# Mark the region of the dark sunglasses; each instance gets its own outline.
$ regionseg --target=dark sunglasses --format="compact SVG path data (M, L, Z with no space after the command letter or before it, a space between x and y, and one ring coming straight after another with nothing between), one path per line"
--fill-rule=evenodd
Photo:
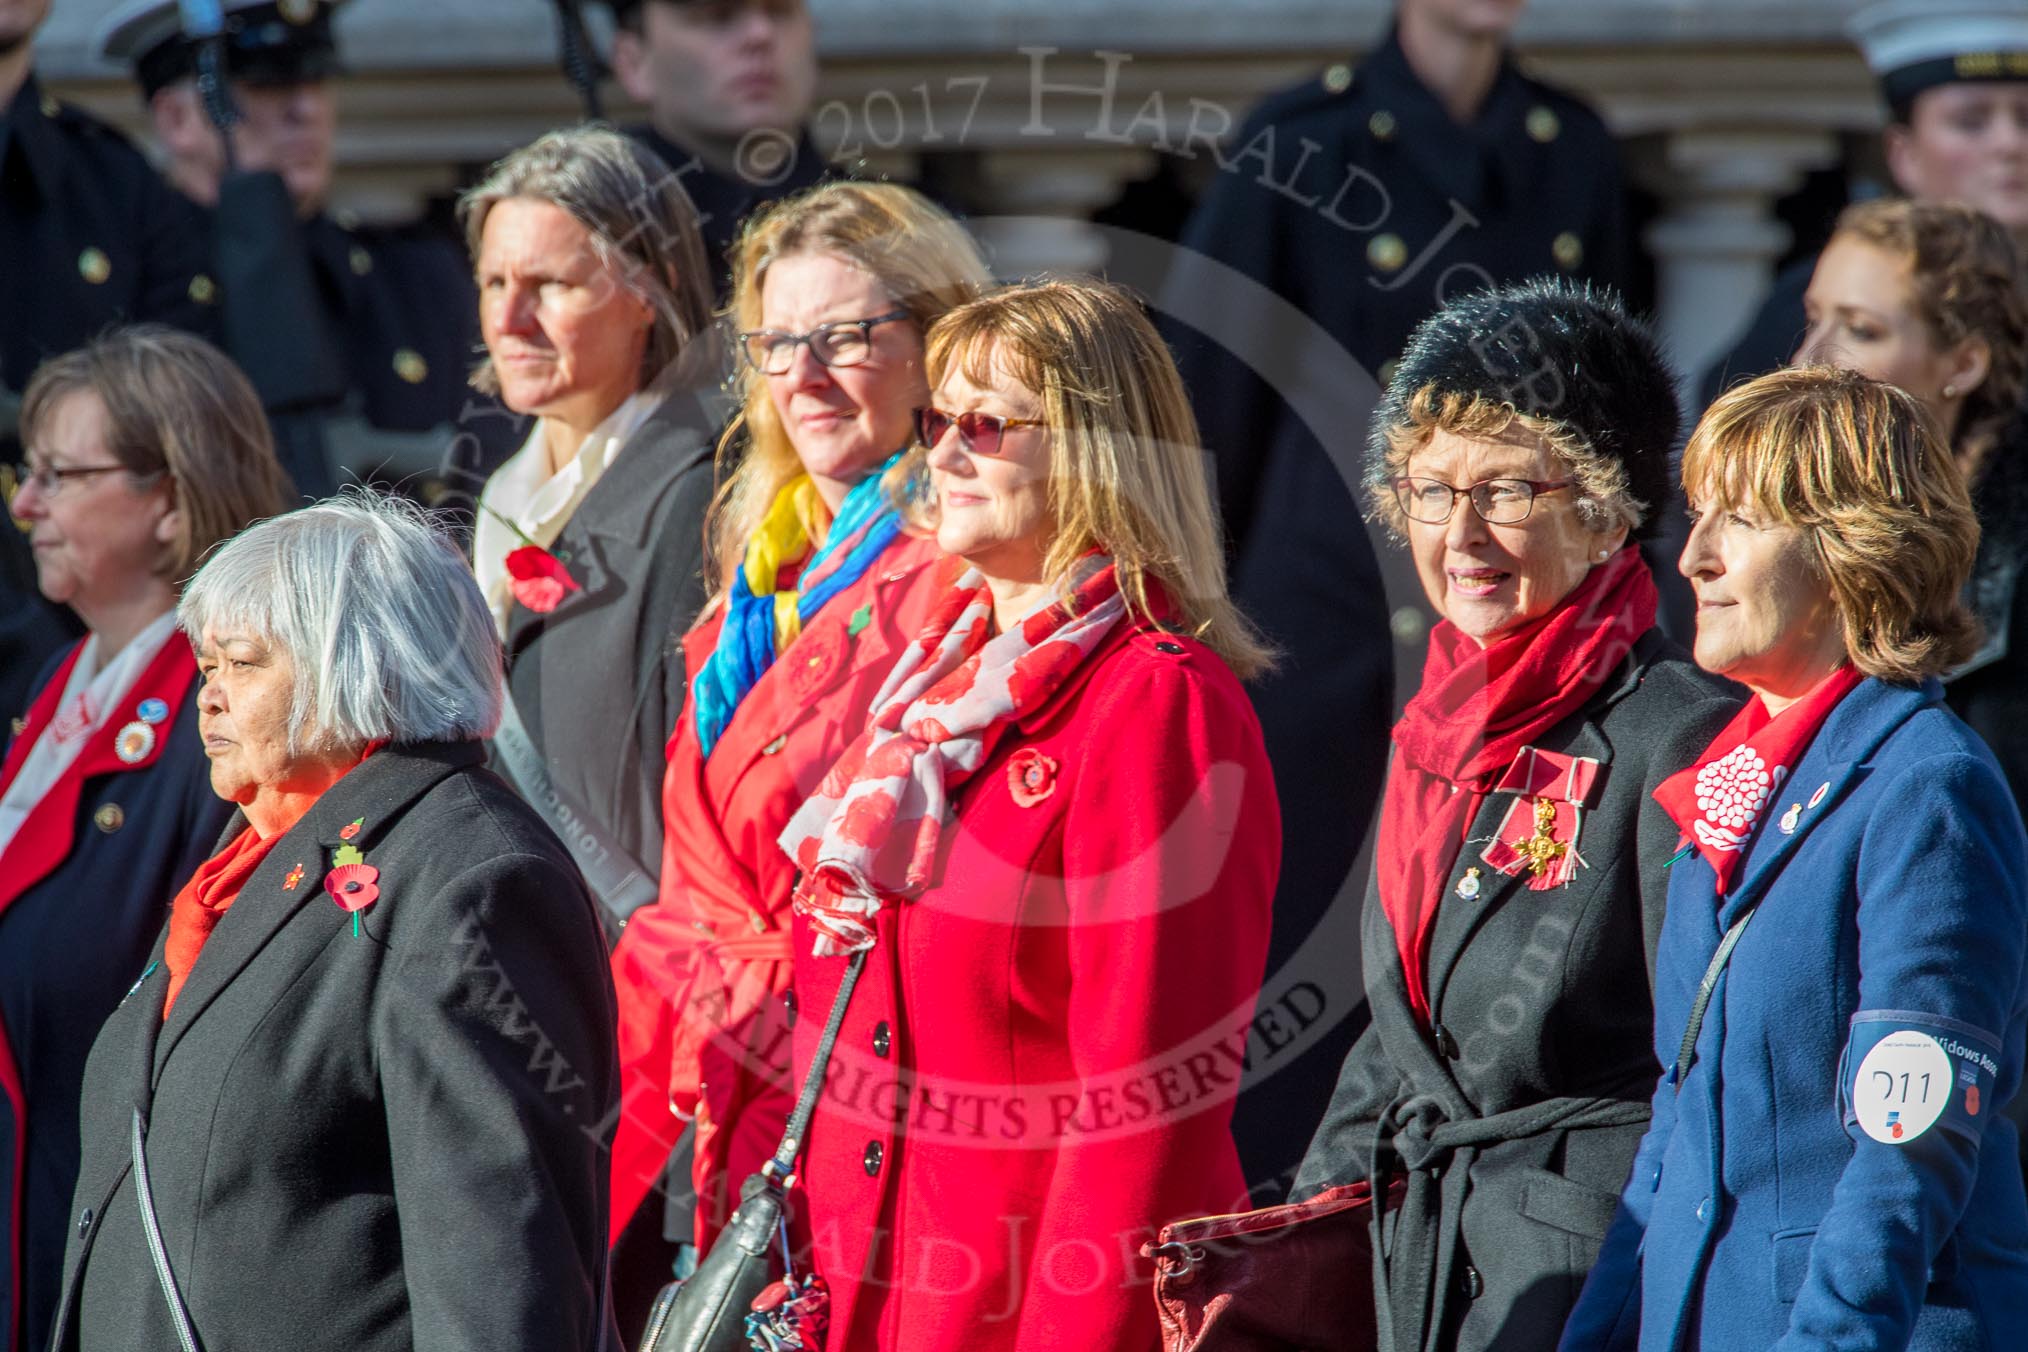
M954 426L965 449L985 456L999 456L1004 431L1009 428L1046 426L1045 421L1038 419L1009 418L981 411L952 414L927 406L913 409L913 422L917 442L925 448L934 448Z

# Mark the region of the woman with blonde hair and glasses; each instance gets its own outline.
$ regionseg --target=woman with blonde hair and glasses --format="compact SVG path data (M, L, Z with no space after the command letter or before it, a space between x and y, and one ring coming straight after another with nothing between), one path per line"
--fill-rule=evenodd
M207 551L253 521L282 511L287 487L258 398L244 375L219 351L200 339L156 326L133 326L43 363L26 388L22 421L28 471L11 509L29 533L41 592L81 617L88 633L36 678L34 697L0 760L0 1124L0 1255L12 1289L0 1288L0 1313L25 1347L47 1346L79 1157L79 1094L92 1036L142 970L168 900L211 850L231 810L211 793L198 725L197 662L174 620L179 593Z
M905 527L891 491L911 435L911 411L928 400L922 345L928 326L988 283L986 268L963 228L918 193L891 184L832 183L785 201L749 223L737 249L732 313L739 330L740 413L720 445L725 478L709 523L714 598L683 642L689 701L668 746L659 904L637 911L614 954L627 1104L614 1142L614 1238L643 1212L622 1250L621 1310L639 1305L631 1277L664 1230L663 1206L642 1207L688 1118L694 1120L695 1241L707 1247L728 1215L742 1180L772 1153L788 1112L789 900L794 870L774 839L865 719L868 702L897 653L921 626L940 581L936 541Z
M1656 970L1654 1052L1664 1068L1616 1218L1563 1337L1563 1349L1881 1348L1929 1350L2013 1347L2028 1321L2028 1211L2014 1125L2000 1112L2021 1082L2028 1005L2028 835L1991 752L1946 706L1938 679L1976 647L1976 626L1960 601L1979 533L1962 478L1926 409L1908 393L1848 371L1814 366L1770 374L1721 396L1690 439L1681 467L1693 525L1679 566L1697 593L1696 662L1745 685L1754 697L1701 754L1654 795L1680 828Z
M1229 1127L1245 1030L1262 974L1279 849L1279 814L1258 724L1240 682L1266 669L1269 656L1230 600L1194 419L1171 358L1133 298L1103 283L1063 280L1018 285L958 308L932 328L925 358L934 396L917 415L919 510L963 570L871 698L869 730L852 743L781 837L802 879L795 896L796 1073L807 1081L828 1011L850 993L801 1153L810 1266L830 1289L828 1346L868 1349L1154 1348L1159 1333L1137 1250L1166 1219L1242 1204L1247 1194Z

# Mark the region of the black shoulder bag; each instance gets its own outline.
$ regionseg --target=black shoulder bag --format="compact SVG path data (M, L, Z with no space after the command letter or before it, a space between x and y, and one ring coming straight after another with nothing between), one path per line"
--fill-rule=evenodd
M787 1185L808 1127L849 1000L865 963L865 950L851 956L797 1101L778 1148L767 1164L744 1181L738 1208L690 1278L666 1285L654 1301L639 1352L749 1352L746 1319L754 1300L777 1278L770 1251L782 1226Z

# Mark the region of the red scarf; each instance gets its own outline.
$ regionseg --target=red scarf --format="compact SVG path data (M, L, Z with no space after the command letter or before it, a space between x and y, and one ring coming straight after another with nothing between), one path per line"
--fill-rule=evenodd
M203 864L175 897L163 957L169 974L163 1012L165 1022L202 948L249 878L285 833L280 831L263 840L249 825L218 854Z
M1396 750L1383 801L1377 850L1377 879L1382 907L1393 927L1412 1009L1423 1022L1430 1019L1425 969L1427 950L1445 880L1484 800L1523 749L1585 704L1624 661L1636 641L1654 626L1658 593L1637 548L1630 544L1598 566L1550 613L1482 647L1446 620L1432 630L1421 687L1392 732Z
M870 727L845 752L778 838L804 875L792 904L813 926L817 957L861 951L875 942L874 918L888 900L915 895L930 875L957 789L980 767L1005 729L1044 705L1127 613L1110 557L1093 553L1080 562L1071 596L1043 606L1003 633L991 636L992 596L979 569L969 567L909 646L872 702Z
M1838 669L1778 716L1770 714L1761 698L1751 698L1694 764L1665 780L1652 795L1683 832L1683 844L1693 844L1716 872L1718 896L1729 892L1758 826L1784 782L1836 705L1863 680L1863 675L1850 665Z

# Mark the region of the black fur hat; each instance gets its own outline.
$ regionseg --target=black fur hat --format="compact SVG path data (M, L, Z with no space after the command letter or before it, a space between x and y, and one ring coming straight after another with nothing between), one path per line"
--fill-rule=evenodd
M1641 537L1653 530L1670 490L1671 458L1683 429L1674 373L1653 332L1609 292L1556 279L1538 279L1472 294L1444 307L1421 323L1412 334L1374 416L1367 458L1368 486L1385 491L1388 428L1403 421L1405 406L1422 388L1483 397L1552 424L1562 432L1623 464L1630 494L1646 508Z

